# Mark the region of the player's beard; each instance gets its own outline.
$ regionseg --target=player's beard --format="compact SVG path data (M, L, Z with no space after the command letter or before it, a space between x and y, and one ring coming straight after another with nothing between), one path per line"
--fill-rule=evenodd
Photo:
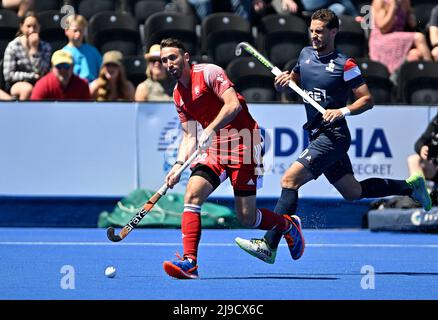
M181 77L183 73L185 65L183 64L182 64L175 67L171 70L169 70L169 73L172 79L177 80L179 80Z
M327 47L327 43L324 41L318 39L317 38L316 43L312 40L312 44L313 48L319 52L320 52L324 51Z

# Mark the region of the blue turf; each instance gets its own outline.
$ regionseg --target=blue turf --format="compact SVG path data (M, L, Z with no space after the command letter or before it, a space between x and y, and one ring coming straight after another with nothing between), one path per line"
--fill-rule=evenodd
M284 241L279 249L276 264L269 265L241 251L234 243L234 237L239 236L245 238L255 237L263 233L256 230L203 230L199 255L199 268L200 280L178 280L169 278L162 269L162 261L173 259L175 250L182 253L180 230L143 229L134 231L121 243L109 243L104 229L30 229L2 228L0 232L0 299L150 299L166 300L193 299L236 300L247 299L262 300L295 299L438 299L438 235L390 233L374 233L362 230L304 230L307 246L302 259L293 262ZM75 271L75 290L61 289L61 268L65 265L72 265ZM371 265L375 271L375 289L361 289L361 267ZM112 279L104 277L104 269L108 264L117 267L117 276Z

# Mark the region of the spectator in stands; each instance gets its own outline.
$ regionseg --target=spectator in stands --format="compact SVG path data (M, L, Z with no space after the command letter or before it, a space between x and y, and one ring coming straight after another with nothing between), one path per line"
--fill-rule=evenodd
M90 100L90 95L87 81L73 74L73 59L71 55L68 51L58 50L53 55L51 60L52 64L52 68L50 72L39 80L37 82L32 92L31 100L56 100L60 101L71 100Z
M407 160L409 172L412 173L418 172L422 172L425 178L436 183L438 182L438 113L430 123L420 138L416 141L415 145L415 149L416 153L409 156Z
M12 96L22 100L26 100L31 96L32 88L36 81L47 73L50 69L50 65L51 47L49 43L40 40L39 34L40 26L36 16L30 12L22 18L19 30L15 39L8 44L5 51L4 58L3 71L6 87Z
M430 42L432 46L432 55L434 60L438 62L438 5L436 5L433 9L431 15L429 25L429 32Z
M87 22L86 18L80 15L72 15L67 18L67 29L65 29L65 33L69 41L67 45L62 49L70 52L74 60L73 73L86 80L90 83L95 80L98 76L101 64L102 64L102 57L99 51L93 46L87 43L84 43L84 37L87 26Z
M294 13L298 12L298 6L295 0L172 0L172 3L175 4L179 11L189 14L196 15L201 22L207 15L216 12L234 12L238 15L255 23L264 15L281 11L283 13L287 12Z
M148 63L146 71L147 79L137 86L135 94L135 101L173 101L173 89L176 82L169 78L166 70L161 63L160 54L160 44L154 44L150 49L148 53L145 54L145 58Z
M356 7L351 0L301 0L304 10L313 12L319 9L327 8L333 11L337 16L344 15L348 15L359 18L359 13Z
M17 11L17 15L20 17L24 17L26 14L33 6L34 1L32 0L2 0L2 4L1 2L3 8L12 10Z
M278 14L279 13L291 13L296 14L299 10L299 6L297 2L298 1L290 0L272 0L272 5Z
M99 101L135 101L135 86L127 79L122 62L123 54L118 51L107 51L103 57L103 61L98 78L90 84L90 91L92 99Z
M12 100L12 97L6 92L0 89L0 100Z
M390 73L393 74L402 65L404 61L431 60L431 53L425 37L422 33L406 31L406 27L413 31L416 25L416 18L412 7L409 0L373 0L372 5L372 12L374 23L374 27L371 31L369 41L369 55L372 60L376 60L386 65Z

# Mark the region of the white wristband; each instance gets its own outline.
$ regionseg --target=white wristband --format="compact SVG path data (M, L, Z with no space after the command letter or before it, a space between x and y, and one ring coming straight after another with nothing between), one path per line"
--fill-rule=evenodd
M348 107L344 107L339 110L342 112L342 113L344 117L350 115L351 113L351 112Z

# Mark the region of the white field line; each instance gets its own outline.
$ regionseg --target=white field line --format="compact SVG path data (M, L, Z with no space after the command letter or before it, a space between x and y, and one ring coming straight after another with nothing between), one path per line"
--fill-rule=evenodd
M183 243L179 243L147 242L126 242L122 243L100 242L62 242L50 241L46 242L22 241L0 241L0 246L122 246L155 247L160 247L179 246ZM310 243L305 245L306 247L327 248L438 248L438 244L345 244L323 243ZM211 247L234 247L237 245L233 243L201 243L200 246ZM288 245L282 243L280 246L284 247Z

